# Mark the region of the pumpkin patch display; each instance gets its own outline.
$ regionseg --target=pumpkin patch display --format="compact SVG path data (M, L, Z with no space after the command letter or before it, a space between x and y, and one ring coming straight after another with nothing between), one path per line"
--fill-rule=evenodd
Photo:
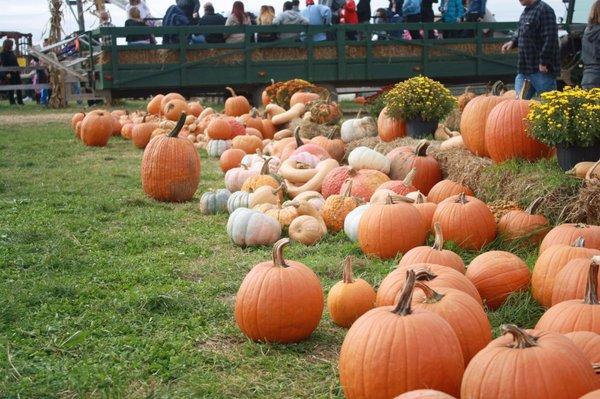
M390 177L395 180L402 180L416 167L416 173L413 179L413 185L420 191L427 195L433 186L442 180L442 172L438 161L432 156L426 154L430 144L427 140L422 140L414 149L409 147L405 151L400 151L397 155L393 157L390 166Z
M345 192L339 195L332 195L326 199L321 212L322 216L329 231L335 233L342 230L346 216L360 204L360 199L350 196L352 183L350 181L346 188Z
M271 245L281 238L281 228L279 223L274 219L258 211L242 207L234 210L230 215L227 224L227 231L228 235L234 244L244 247L251 246Z
M348 256L344 261L343 272L343 279L335 284L330 290L327 299L327 308L334 323L341 327L348 328L353 324L355 320L374 307L375 299L376 295L375 291L369 283L362 279L354 279L352 273L352 257Z
M526 291L529 286L531 274L525 262L517 256L511 253L503 251L490 251L477 256L469 265L466 272L466 277L474 284L485 303L491 309L496 309L504 303L510 294L520 291Z
M349 329L341 348L339 362L340 381L345 397L350 399L361 398L381 399L390 398L412 390L426 388L439 390L458 397L464 368L464 362L460 344L452 327L440 316L429 311L411 307L415 278L415 271L409 271L405 287L396 305L372 309L356 320Z
M192 199L200 182L200 173L201 163L197 150L189 140L177 137L185 121L185 114L182 114L177 125L168 135L156 137L149 142L144 151L141 167L141 178L144 191L148 196L159 201L174 202L183 202Z
M538 198L530 204L526 211L514 210L510 211L501 217L498 223L498 232L500 236L509 241L520 240L525 240L530 243L535 244L540 243L549 229L549 221L544 215L536 214L537 209L542 202L543 198Z
M316 328L321 318L324 304L323 292L319 279L311 269L300 262L284 259L283 248L289 243L289 239L284 238L274 243L272 260L260 263L253 267L243 280L236 296L235 311L235 320L241 331L249 338L255 341L287 343L299 342L308 338Z
M87 146L93 146L102 147L106 146L113 132L113 118L111 114L102 110L91 112L85 115L81 122L80 133L81 141Z
M426 236L427 229L418 210L411 205L403 202L396 203L390 198L386 205L372 205L362 215L359 225L359 244L363 253L383 259L395 258L399 253L405 253L413 248L424 244Z
M506 398L517 399L560 399L577 398L597 388L598 384L597 377L584 354L567 338L560 334L539 330L524 330L512 325L501 325L503 335L493 341L472 358L464 373L461 388L461 398L483 399L502 399Z
M435 291L425 283L416 281L412 302L413 308L430 311L442 317L454 330L460 343L465 364L491 341L492 337L491 326L484 310L476 300L462 291L450 288L443 288Z
M439 203L433 217L433 223L439 223L446 238L454 242L462 248L470 250L480 250L487 244L493 241L496 236L496 224L494 216L486 204L478 199L461 193L457 196L450 197Z

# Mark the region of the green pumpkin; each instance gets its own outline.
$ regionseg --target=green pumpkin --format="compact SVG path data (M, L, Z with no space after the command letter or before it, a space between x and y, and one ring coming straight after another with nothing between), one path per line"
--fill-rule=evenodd
M231 194L227 202L227 210L231 213L237 209L242 207L247 208L249 205L250 193L243 191L238 191Z
M232 140L210 140L207 144L206 149L209 156L215 158L219 158L225 150L232 148Z
M224 189L220 189L215 191L210 191L203 193L200 199L200 209L201 213L207 215L211 215L216 214L220 212L227 212L227 202L231 194L228 190Z

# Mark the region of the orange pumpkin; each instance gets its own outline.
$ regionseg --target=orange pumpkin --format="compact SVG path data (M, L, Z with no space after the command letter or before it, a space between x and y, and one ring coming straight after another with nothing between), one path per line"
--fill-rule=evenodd
M395 397L394 399L455 399L454 397L443 392L435 390L429 389L419 389L417 390L409 391Z
M395 303L399 294L402 290L405 284L407 271L414 270L417 276L418 281L426 282L428 286L435 289L450 288L456 289L464 292L475 299L481 306L482 302L481 298L475 286L461 273L449 267L431 263L418 263L405 266L397 267L384 278L379 287L377 294L375 306L386 306Z
M134 126L136 126L132 123L124 123L121 129L121 136L126 139L131 139L132 137L132 132Z
M502 305L510 295L515 292L528 290L531 274L525 262L517 256L511 253L503 251L490 251L477 256L469 265L466 272L466 276L475 286L488 307L491 309L496 309Z
M480 156L485 157L489 156L485 144L485 131L487 119L491 111L495 106L509 99L498 96L478 96L467 103L461 115L460 126L460 130L463 141L467 149L474 154Z
M349 168L346 181L345 181L340 189L340 192L344 192L346 188L350 183L347 179L350 179L352 183L351 194L352 196L361 198L363 201L368 202L373 194L377 189L380 186L385 182L389 181L389 177L381 172L376 170L364 169L356 171L355 169Z
M261 137L264 126L263 124L263 120L260 116L256 108L252 108L250 112L241 116L240 121L248 128L252 128L257 130L261 132Z
M436 291L424 283L416 281L415 290L412 301L412 306L416 309L420 309L433 312L445 319L455 332L460 342L465 364L469 363L470 359L488 344L492 338L491 326L484 310L476 300L462 291L450 288L443 288Z
M433 216L437 209L437 205L431 202L427 202L421 192L417 191L416 199L414 201L413 206L418 210L421 215L424 222L427 227L428 234L432 231L433 225Z
M536 330L523 330L513 325L503 325L501 328L503 335L493 341L472 358L464 373L461 389L460 397L472 399L563 399L576 398L598 387L597 377L585 356L569 339L560 334Z
M388 197L388 203L383 205L372 205L366 209L360 220L359 227L359 242L361 250L366 254L385 259L395 258L399 253L405 253L413 248L424 244L426 237L427 229L418 210L411 205L403 202L393 203L392 199Z
M342 194L329 196L326 200L321 210L321 214L329 231L335 233L339 231L343 228L345 219L348 213L349 213L354 209L361 204L361 201L357 198L350 195L352 184L351 180Z
M109 140L112 135L114 124L113 116L109 113L105 111L95 111L87 114L81 122L81 126L80 133L82 141L86 146L99 146L101 147L106 146Z
M554 285L556 276L565 266L570 261L577 258L584 258L591 259L592 256L600 255L600 250L585 248L585 240L581 236L570 245L558 244L550 247L540 254L534 266L531 283L532 285L532 295L539 303L546 307L551 306Z
M549 229L549 221L544 215L536 214L537 209L544 199L540 197L531 203L529 207L524 211L518 210L514 210L510 211L501 217L498 223L498 233L506 240L512 241L517 240L525 240L529 243L534 244L540 243Z
M180 117L182 113L189 114L189 110L187 102L185 100L177 99L172 99L166 103L163 109L163 113L165 117L169 120L173 121L177 121Z
M444 241L442 230L438 222L434 224L435 237L433 247L425 246L416 247L405 253L397 267L402 267L422 263L430 263L450 267L464 274L465 272L465 264L460 256L450 250L443 249Z
M246 152L240 149L231 148L231 149L226 150L220 155L219 164L221 169L225 174L229 170L240 166L241 162L243 158L246 154Z
M340 381L345 397L350 399L361 398L381 399L390 398L414 389L427 388L435 389L458 396L464 367L464 361L459 342L453 329L444 319L432 312L411 307L411 299L415 281L415 274L411 271L408 276L406 285L396 306L392 306L372 309L356 320L346 335L340 353L339 365Z
M161 98L159 111L160 113L164 112L165 107L168 102L174 99L185 101L185 99L181 94L177 93L167 93L169 94L165 95Z
M158 136L152 139L145 148L141 168L141 178L144 191L148 196L158 201L173 202L183 202L192 199L199 185L201 164L200 158L196 149L191 141L185 138L177 137L185 122L185 114L182 114L180 119L175 128L167 135Z
M551 151L548 147L531 136L527 133L525 121L528 115L530 108L530 101L524 100L517 99L502 101L491 110L486 123L485 134L485 143L486 149L491 159L496 163L500 163L510 159L519 158L530 160L535 160L548 157Z
M230 123L224 118L213 118L209 123L206 129L206 133L209 138L215 140L230 140L234 137L232 131Z
M255 175L250 177L246 179L241 188L241 191L244 191L252 193L257 189L262 186L269 186L275 189L278 189L282 183L272 175L270 173L269 164L272 158L267 158L263 163L261 169L260 174ZM282 196L281 192L278 193Z
M406 126L405 121L396 119L391 117L387 115L387 107L384 107L380 113L377 120L377 128L379 137L382 141L387 142L393 141L394 139L404 137L406 134Z
M283 247L289 243L289 239L285 238L274 243L272 261L259 263L251 269L242 282L236 296L235 311L236 322L242 332L249 338L256 341L287 343L297 342L307 339L316 328L321 318L324 304L323 292L319 279L310 268L299 262L283 259Z
M74 133L76 130L77 123L83 121L83 118L84 120L86 114L82 112L80 112L74 114L71 119L71 127Z
M540 244L540 253L542 253L548 248L553 245L560 244L570 244L579 237L583 237L588 248L592 248L600 250L600 226L579 223L575 224L562 224L549 231Z
M146 122L146 117L145 115L141 123L135 124L132 129L132 142L137 148L144 149L149 142L155 129L159 129L159 123L155 122Z
M416 168L416 173L413 180L413 185L420 191L427 195L432 187L442 179L442 174L440 165L434 157L427 154L427 150L430 144L427 140L423 140L413 149L398 153L392 160L389 174L392 179L397 180L403 180L413 168Z
M262 124L263 126L261 130L264 139L273 139L275 134L278 130L276 126L273 124L271 120L264 118L266 119L262 119Z
M327 308L334 323L345 328L349 328L354 322L359 317L374 307L374 304L376 295L375 291L369 283L362 279L354 279L352 275L352 257L348 256L344 261L343 274L343 279L335 284L330 290L327 299Z
M335 168L328 173L325 177L322 183L321 193L325 199L332 195L340 193L342 187L349 176L351 167L344 165Z
M188 104L188 108L191 114L195 116L195 117L199 117L202 112L204 109L204 107L197 101L193 101L195 102L189 102Z
M589 263L585 294L583 299L574 299L558 303L550 308L542 315L535 328L544 331L553 331L563 333L567 333L575 331L591 331L600 334L600 303L598 300L598 270L600 265L600 261L594 261Z
M442 180L434 185L431 189L427 195L428 201L435 203L439 203L448 198L459 194L464 193L469 196L474 196L473 191L468 187L463 184L457 183L453 181L446 179L447 180Z
M160 94L158 94L151 99L147 105L146 109L149 114L158 115L160 114L162 108L161 107L161 103L164 97L164 95Z
M494 216L486 204L478 199L461 193L457 196L451 197L439 203L433 217L433 223L438 222L442 229L446 238L454 242L462 248L472 250L480 250L487 244L493 241L496 236L496 224Z
M413 185L413 181L417 172L415 168L409 172L403 180L391 180L387 181L380 185L377 189L385 189L393 191L399 195L405 195L411 192L417 191L417 188Z
M346 146L344 142L340 139L331 139L324 136L317 136L312 139L311 142L320 146L326 150L332 158L338 160L336 161L341 162L345 155Z
M251 154L256 153L257 150L261 151L263 147L263 143L260 137L252 135L240 135L242 136L237 136L233 138L232 143L232 148L237 149L241 149L247 154Z
M75 134L78 139L81 139L81 129L82 121L78 121L76 124L75 130Z
M583 299L584 297L590 263L595 262L600 263L600 256L594 256L591 260L588 258L579 258L573 259L566 264L559 273L556 274L552 292L552 299L551 304L555 305L561 302L574 299Z
M596 364L600 363L600 335L589 331L576 331L565 334L565 337L569 338L586 356L592 364Z
M240 96L236 95L235 91L230 87L225 88L230 92L231 96L225 102L224 111L225 115L235 117L241 116L250 112L251 108L249 101L244 96Z

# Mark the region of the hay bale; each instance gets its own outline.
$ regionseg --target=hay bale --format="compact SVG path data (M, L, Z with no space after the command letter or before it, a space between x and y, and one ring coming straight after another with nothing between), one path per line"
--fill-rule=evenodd
M300 136L304 138L311 139L318 136L324 136L333 139L340 138L340 125L325 125L314 123L309 120L306 120L302 118L297 118L290 123L290 129L294 132L296 128L300 128L299 132Z
M375 57L384 58L411 57L422 57L422 47L406 44L381 44L375 44L373 47L373 54Z
M461 113L459 109L455 108L442 122L446 127L452 131L460 131L460 127Z
M596 225L600 225L600 180L596 179L585 181L580 189L578 198L569 207L568 205L565 220L571 222L584 222Z
M226 54L231 53L232 49L222 48L214 48L212 49L200 49L188 50L186 53L186 58L187 62L192 62L205 60L209 58L214 58L207 61L207 64L226 65L241 64L244 60L244 54L240 53Z

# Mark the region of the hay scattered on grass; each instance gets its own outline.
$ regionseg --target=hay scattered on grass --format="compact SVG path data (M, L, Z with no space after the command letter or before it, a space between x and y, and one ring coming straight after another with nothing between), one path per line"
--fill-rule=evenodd
M314 123L308 120L306 120L299 118L292 121L289 128L293 131L298 127L300 128L299 132L300 136L304 138L311 139L318 136L324 136L329 138L334 139L340 138L340 125L323 125Z
M600 180L596 179L584 182L578 197L571 205L567 207L568 213L566 211L566 219L574 221L584 221L590 224L600 225Z

